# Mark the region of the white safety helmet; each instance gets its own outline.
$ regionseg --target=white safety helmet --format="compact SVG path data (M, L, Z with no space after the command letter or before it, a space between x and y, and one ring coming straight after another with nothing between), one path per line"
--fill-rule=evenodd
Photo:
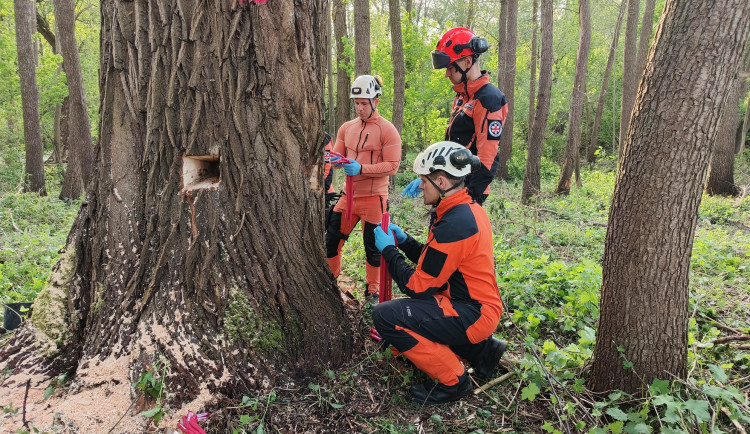
M363 98L372 99L382 95L382 80L379 76L367 75L361 75L354 80L350 90L350 98Z
M428 175L433 172L438 170L442 170L451 175L458 178L468 175L472 170L480 164L478 157L472 155L468 149L457 143L449 141L441 141L431 145L419 154L415 160L413 167L413 171L417 174L422 175Z

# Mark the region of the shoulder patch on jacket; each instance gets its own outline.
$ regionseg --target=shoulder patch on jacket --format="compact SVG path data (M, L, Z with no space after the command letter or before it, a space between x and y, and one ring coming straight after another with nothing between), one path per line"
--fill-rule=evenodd
M424 271L429 275L433 277L438 277L446 261L448 255L445 253L435 249L431 247L428 247L421 265L423 271Z
M460 241L468 238L479 232L476 220L470 208L469 204L460 204L449 210L433 228L432 232L435 240L440 243L448 243Z
M487 136L487 140L500 140L501 135L503 127L501 121L497 120L491 120L488 125Z

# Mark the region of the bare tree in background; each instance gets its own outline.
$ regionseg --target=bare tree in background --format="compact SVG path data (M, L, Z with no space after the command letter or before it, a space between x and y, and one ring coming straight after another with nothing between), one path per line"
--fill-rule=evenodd
M541 51L539 81L539 89L536 112L532 130L530 134L522 194L522 203L528 203L532 198L540 193L541 173L541 160L544 143L544 139L550 107L551 81L553 61L553 0L541 0Z
M627 0L628 3L624 44L622 86L622 92L620 114L619 144L618 161L621 161L623 145L635 99L638 85L642 72L637 70L637 36L639 12L639 0Z
M581 128L582 111L585 100L586 76L590 46L591 30L589 0L579 0L579 42L571 101L567 141L559 180L555 194L569 194L572 177L578 166L581 137Z
M67 143L68 154L67 163L60 195L60 199L79 199L85 187L91 179L94 158L91 131L80 60L75 34L75 8L74 0L54 0L55 17L63 59L63 68L66 74L68 90Z
M354 20L355 42L355 77L366 74L372 74L371 64L370 41L370 21L369 0L353 0L354 4Z
M25 153L25 174L23 182L23 189L27 192L34 192L46 197L46 187L44 173L44 163L39 110L38 103L39 99L36 78L36 51L34 47L33 37L36 22L35 3L30 0L14 0L14 6L18 67L18 73L20 78L24 131Z

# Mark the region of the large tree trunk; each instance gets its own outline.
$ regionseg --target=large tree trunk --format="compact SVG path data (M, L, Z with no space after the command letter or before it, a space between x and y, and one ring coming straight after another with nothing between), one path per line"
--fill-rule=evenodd
M535 117L535 104L536 92L535 88L536 84L537 55L538 51L537 33L538 29L537 23L538 7L538 0L531 0L532 4L532 30L531 49L529 67L530 74L529 85L529 101L527 130L528 132L527 139L529 139L531 131L533 127L533 121Z
M43 150L38 102L39 98L36 80L36 52L33 41L36 18L34 1L28 0L14 0L14 7L16 34L18 69L20 79L23 117L25 149L25 168L24 191L35 192L46 197L46 188L44 174Z
M75 34L75 8L74 0L54 0L55 15L63 59L63 68L66 74L68 89L68 102L69 106L68 119L67 145L68 152L67 165L60 195L60 199L79 199L85 187L91 179L94 158L88 111L78 49Z
M730 84L736 75L750 26L750 4L745 0L730 0L720 3L698 0L668 0L656 32L655 40L638 94L623 151L611 207L605 244L599 326L589 382L592 389L600 392L619 388L629 393L644 393L653 379L685 378L687 373L688 322L689 318L688 283L691 250L706 170ZM633 363L631 368L624 367L624 360Z
M355 47L355 77L366 74L373 74L371 67L370 40L370 21L369 0L354 0L354 15Z
M539 90L535 117L530 135L524 180L522 191L522 203L528 203L532 197L537 196L540 192L541 160L550 105L551 83L551 75L553 63L552 49L553 45L553 0L541 0L541 48L539 80Z
M734 177L735 149L737 130L737 126L740 122L738 110L740 99L740 91L742 84L738 73L730 84L730 90L723 111L720 124L711 156L705 187L705 192L710 195L737 196L740 192L740 188L735 184Z
M637 71L637 35L639 12L639 0L627 0L628 4L623 58L622 91L620 114L619 145L618 161L622 161L622 149L626 135L636 95L638 84L643 71Z
M586 84L586 76L590 44L591 30L589 0L579 0L579 25L580 29L578 50L571 101L567 142L559 180L555 194L569 194L572 176L578 166L579 154L581 139L581 122Z
M510 178L508 163L512 156L514 117L514 94L516 71L517 24L518 18L518 0L506 0L505 7L508 10L507 15L507 33L505 47L501 47L500 53L504 55L505 59L505 76L501 89L505 94L508 107L508 113L506 117L499 145L499 165L497 173L497 178L507 180Z
M596 159L596 151L599 147L598 137L606 96L609 78L612 72L622 21L627 2L622 0L613 34L613 38L607 63L603 77L602 84L589 143L587 155L587 161L592 164ZM612 94L614 99L614 91Z
M403 129L404 117L405 93L405 65L401 24L401 15L400 11L399 0L389 0L389 18L391 37L394 82L393 99L392 122L400 135ZM396 177L391 177L392 182Z
M237 2L166 0L160 2L107 0L101 4L101 126L95 174L54 275L34 306L33 330L24 330L0 354L0 368L11 368L18 375L75 371L75 382L81 391L109 384L96 399L106 408L111 398L128 399L133 381L159 357L167 360L166 394L173 409L191 401L205 407L223 396L236 398L270 386L288 376L313 372L320 367L344 361L351 355L353 339L336 283L327 266L323 246L323 149L322 145L325 11L325 1L251 3L231 9ZM103 432L113 426L118 416L113 414L89 432ZM35 341L40 351L18 350L23 341Z
M349 96L350 95L351 79L346 71L345 66L349 65L351 60L346 54L346 48L345 39L348 38L346 3L342 0L334 0L334 31L336 51L337 84L336 97L336 124L339 126L350 119L351 103ZM331 136L335 134L335 130L331 130Z

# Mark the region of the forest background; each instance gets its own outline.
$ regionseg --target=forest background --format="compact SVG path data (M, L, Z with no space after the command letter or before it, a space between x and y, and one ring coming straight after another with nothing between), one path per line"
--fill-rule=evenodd
M549 117L544 129L544 145L541 160L541 195L529 206L520 205L535 94L536 56L531 56L539 24L533 17L536 1L518 1L515 70L508 70L498 46L508 35L499 33L502 1L414 1L401 2L400 20L406 84L403 108L394 106L394 70L389 1L371 1L369 29L371 71L386 81L379 111L388 119L402 111L405 156L400 173L394 178L393 219L417 232L426 221L414 204L397 196L411 178L410 169L415 152L442 138L453 94L441 71L432 71L428 55L444 30L465 25L490 41L490 51L479 59L494 81L513 75L513 146L506 179L496 181L486 207L496 227L496 255L507 315L501 331L512 344L513 361L505 386L489 390L470 404L433 411L405 407L393 392L391 403L374 418L354 418L360 430L408 431L421 428L438 431L493 430L511 427L563 432L597 427L615 432L649 432L656 429L730 431L750 422L748 408L750 385L750 352L744 340L727 338L748 336L750 324L745 313L750 305L750 155L739 144L732 166L736 195L703 197L691 264L689 380L653 382L645 399L618 392L603 396L589 396L583 386L584 374L593 349L597 324L603 243L619 152L623 73L623 42L619 42L601 108L601 125L595 138L591 137L621 3L614 1L591 1L591 35L580 131L581 186L572 188L569 195L555 195L568 139L579 38L579 4L574 1L556 1ZM37 1L35 44L40 133L42 140L47 197L23 192L26 154L17 54L13 0L0 0L0 257L0 293L3 303L31 300L44 285L78 209L81 196L59 200L69 150L60 135L62 104L68 92L59 49L49 38L56 32L52 1ZM322 418L341 420L342 406L365 395L355 377L367 377L363 370L394 366L390 380L374 381L387 390L406 384L414 373L394 359L368 351L358 365L310 382L298 396ZM92 139L97 143L99 114L100 11L98 1L77 1L75 27ZM330 45L333 65L327 76L326 129L332 133L350 114L334 96L343 88L341 78L355 76L354 7L348 3L342 50L337 54L335 40ZM246 431L283 426L292 417L280 410L283 392L245 398L227 413L227 426ZM750 64L744 61L738 82L743 91L731 102L736 120L730 127L738 144L747 142L747 78ZM363 278L363 249L353 237L347 248L348 266L344 273L358 292ZM656 1L653 16L640 23L640 32L657 24L665 1ZM17 414L20 403L0 402L8 414Z

